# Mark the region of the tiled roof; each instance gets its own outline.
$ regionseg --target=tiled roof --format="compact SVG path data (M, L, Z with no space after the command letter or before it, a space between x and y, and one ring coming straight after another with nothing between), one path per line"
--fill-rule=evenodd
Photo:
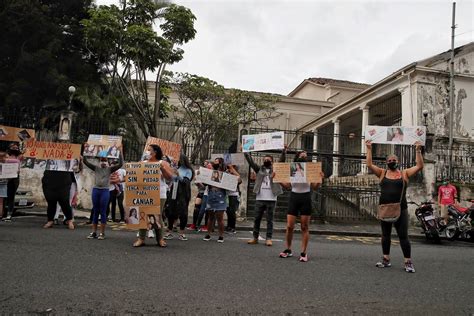
M326 78L308 78L307 80L320 85L333 84L347 86L362 88L366 88L370 86L370 84L360 83L345 80L341 80Z

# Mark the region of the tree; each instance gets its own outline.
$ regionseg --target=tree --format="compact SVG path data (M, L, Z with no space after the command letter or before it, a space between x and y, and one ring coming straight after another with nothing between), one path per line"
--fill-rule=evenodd
M229 136L229 131L238 130L239 125L247 125L253 123L262 124L281 115L275 111L274 105L279 98L270 94L251 92L235 89L226 89L214 81L204 77L188 74L179 74L174 78L173 87L178 96L179 102L183 112L181 122L185 126L186 132L184 137L192 140L195 145L189 159L194 163L199 156L202 148L207 148L210 142L216 143Z
M130 111L135 121L145 137L151 135L155 136L158 130L159 120L165 113L166 99L161 96L167 90L166 83L166 66L182 59L184 51L179 46L194 38L196 32L194 28L195 17L189 9L173 4L148 0L122 0L120 7L114 5L97 7L90 10L90 18L82 20L85 30L85 40L90 53L99 63L110 91L129 101ZM148 83L153 82L155 93L153 102L150 95ZM160 36L153 30L154 21L159 21ZM150 81L147 75L151 72L155 72L154 81Z

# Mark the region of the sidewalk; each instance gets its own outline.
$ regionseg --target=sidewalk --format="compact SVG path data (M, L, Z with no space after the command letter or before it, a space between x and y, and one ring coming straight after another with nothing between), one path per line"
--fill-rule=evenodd
M369 224L360 224L326 223L328 224L316 223L310 223L310 234L325 235L330 235L368 237L380 237L381 233L381 229L379 223ZM42 216L46 216L46 209L42 208L34 208L30 209L21 209L16 212L19 214ZM237 231L252 231L253 227L253 220L245 220L243 221L237 221ZM409 229L409 235L410 239L426 239L420 228L411 226ZM279 233L285 233L286 229L286 222L274 222L274 232ZM75 219L88 219L89 217L90 211L85 211L77 210L75 213ZM266 229L266 221L262 220L260 228L263 233ZM295 228L295 231L299 232L300 230L298 223ZM395 230L393 230L393 236L396 236Z

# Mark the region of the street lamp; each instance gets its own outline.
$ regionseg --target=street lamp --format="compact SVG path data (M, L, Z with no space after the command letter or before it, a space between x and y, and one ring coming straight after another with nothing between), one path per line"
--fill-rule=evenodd
M424 126L426 127L428 126L427 121L427 117L429 113L430 112L426 109L422 112L424 119Z
M76 88L73 86L69 86L68 90L69 94L68 110L72 109L71 108L71 104L73 96L76 91Z

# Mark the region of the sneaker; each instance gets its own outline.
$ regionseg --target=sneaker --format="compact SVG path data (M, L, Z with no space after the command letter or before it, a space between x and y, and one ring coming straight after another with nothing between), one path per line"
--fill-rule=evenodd
M208 232L208 230L206 226L201 226L201 229L200 227L199 232Z
M105 234L104 233L100 233L98 237L98 240L104 240L105 238Z
M107 222L113 222L112 218L110 217L108 217L107 220Z
M11 215L9 215L1 220L3 220L3 221L7 222L11 222L12 220L12 219Z
M228 234L236 234L236 230L234 229L230 229L230 228L226 230L225 233Z
M405 262L405 271L409 273L415 273L415 269L413 264L410 259L409 261Z
M308 257L306 253L301 253L300 256L299 261L302 262L306 262L308 261Z
M271 239L267 239L265 243L266 246L271 247L273 244Z
M87 239L97 239L98 237L96 232L94 232L90 233L87 237Z
M381 268L386 268L391 267L391 264L389 259L383 258L382 257L382 261L376 263L376 267Z
M285 250L279 254L280 258L286 258L291 257L293 256L291 250L289 249L287 249Z
M169 233L165 235L164 238L166 240L171 240L175 237L170 233Z
M253 239L248 240L247 243L247 244L252 245L258 244L258 239L253 238Z
M150 238L155 238L155 234L154 234L153 230L149 230L147 234L147 237Z
M211 240L211 236L208 234L202 239L205 241L210 241Z
M188 241L188 239L184 234L180 234L178 239L182 241Z
M186 230L191 230L192 231L196 230L196 225L194 224L189 225L191 226L186 227Z
M224 242L224 238L221 236L220 236L217 241L219 243L223 243Z
M121 224L125 224L126 222L124 220L120 220L119 224L120 223Z

